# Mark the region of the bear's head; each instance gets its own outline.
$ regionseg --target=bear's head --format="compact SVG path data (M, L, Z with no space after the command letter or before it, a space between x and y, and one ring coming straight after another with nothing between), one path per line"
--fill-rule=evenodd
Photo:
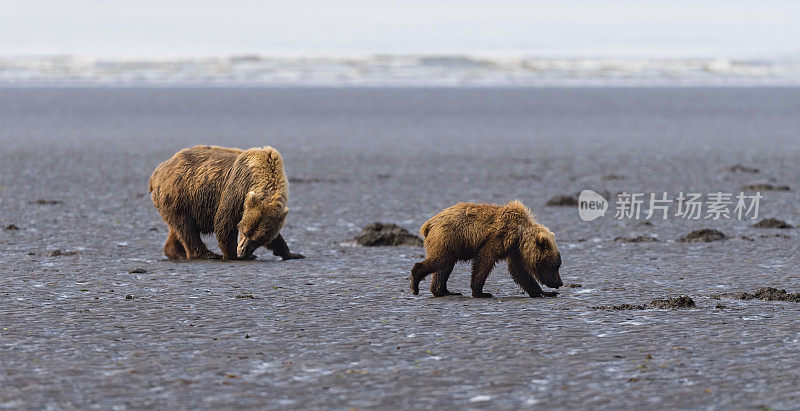
M251 258L256 249L270 242L276 238L283 226L289 210L279 196L267 197L265 193L258 193L254 191L250 191L245 198L243 215L238 225L240 236L237 248L237 257L242 258Z
M533 274L537 281L551 288L558 288L563 285L559 272L561 264L561 255L556 244L554 234L548 229L541 225L537 224L525 230L524 230L520 244L521 252L527 268L528 272Z

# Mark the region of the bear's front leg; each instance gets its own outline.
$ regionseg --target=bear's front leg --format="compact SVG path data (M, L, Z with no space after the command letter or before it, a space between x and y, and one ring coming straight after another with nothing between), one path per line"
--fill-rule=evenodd
M306 257L302 254L296 253L291 253L287 244L280 233L279 233L275 239L268 243L266 247L271 250L272 250L273 254L280 257L284 260L295 259L301 259Z
M515 282L531 297L539 297L546 295L537 282L527 271L523 260L519 252L514 251L510 254L507 259L509 273Z
M223 255L222 258L226 260L237 260L237 250L238 230L231 230L221 229L217 231L217 236L218 244Z

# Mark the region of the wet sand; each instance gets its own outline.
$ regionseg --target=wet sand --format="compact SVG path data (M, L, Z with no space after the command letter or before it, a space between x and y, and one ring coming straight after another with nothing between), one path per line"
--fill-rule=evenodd
M799 405L800 303L713 298L722 293L754 292L764 286L800 292L799 230L753 228L754 221L651 220L652 225L614 218L613 202L604 219L582 222L575 207L545 207L548 199L589 189L599 192L741 192L744 185L766 182L792 190L764 192L759 215L799 224L800 88L484 89L4 88L0 96L0 408L158 407L193 408L246 407L293 408L497 408L542 407L795 408ZM155 166L181 148L196 144L244 147L273 145L282 151L291 180L290 214L283 233L293 251L307 255L306 260L279 261L262 248L255 262L169 262L160 253L167 231L147 196L147 179ZM408 292L408 271L425 253L418 247L360 247L346 243L373 221L396 223L414 232L430 216L457 201L503 202L522 199L556 235L563 256L562 280L582 287L561 288L558 298L526 298L499 264L484 288L497 298L431 297L425 283L418 298ZM697 309L602 310L591 307L643 304L684 294L694 299ZM676 241L701 227L721 230L729 239L705 243ZM457 265L448 286L469 295L469 266ZM614 238L656 237L659 242L614 242ZM760 169L758 173L726 170L737 164Z

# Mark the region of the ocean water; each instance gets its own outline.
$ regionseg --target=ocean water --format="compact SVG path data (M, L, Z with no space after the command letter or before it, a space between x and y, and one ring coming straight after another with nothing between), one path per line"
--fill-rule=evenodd
M502 0L488 4L476 0L421 2L346 0L334 3L306 0L288 3L238 0L105 2L98 0L77 0L72 2L3 0L0 16L0 84L250 85L349 86L452 86L713 85L718 86L799 85L800 77L800 3L786 0L748 1L605 1L571 0L562 2Z
M229 57L154 59L89 58L67 56L0 58L0 84L27 85L161 85L190 86L202 85L235 86L467 86L757 86L800 86L800 60L774 61L720 59L618 59L606 58L582 59L518 57L395 55L352 57L277 57L246 55Z

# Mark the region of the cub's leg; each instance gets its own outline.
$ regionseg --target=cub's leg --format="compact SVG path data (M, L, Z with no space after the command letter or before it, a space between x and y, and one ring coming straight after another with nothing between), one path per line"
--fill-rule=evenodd
M431 290L432 294L436 297L451 295L461 295L461 293L455 292L450 292L447 288L446 284L452 271L453 271L455 265L455 261L452 264L441 270L434 272L432 276L431 285Z
M442 270L451 265L451 262L442 258L435 258L429 257L421 262L415 264L412 269L410 281L410 289L414 295L418 295L419 291L419 283L428 275L434 272Z
M491 298L492 294L483 292L483 287L487 278L491 272L497 260L489 247L483 247L478 252L473 261L471 282L472 296L476 298Z
M276 238L271 242L266 245L267 248L273 251L273 255L280 256L283 260L296 259L301 259L306 257L302 254L296 253L291 253L287 244L281 235L282 234L278 234Z
M175 231L170 227L168 237L165 245L163 250L165 255L170 259L183 259L187 258L186 252L183 245L180 241Z
M171 226L175 228L177 235L183 244L187 254L187 258L192 259L221 259L220 255L213 253L207 249L200 236L200 231L194 220L189 217L184 215L174 216L170 219Z
M511 276L518 285L531 297L539 297L545 294L535 279L528 274L521 256L517 253L513 253L507 258L508 266L508 270Z

